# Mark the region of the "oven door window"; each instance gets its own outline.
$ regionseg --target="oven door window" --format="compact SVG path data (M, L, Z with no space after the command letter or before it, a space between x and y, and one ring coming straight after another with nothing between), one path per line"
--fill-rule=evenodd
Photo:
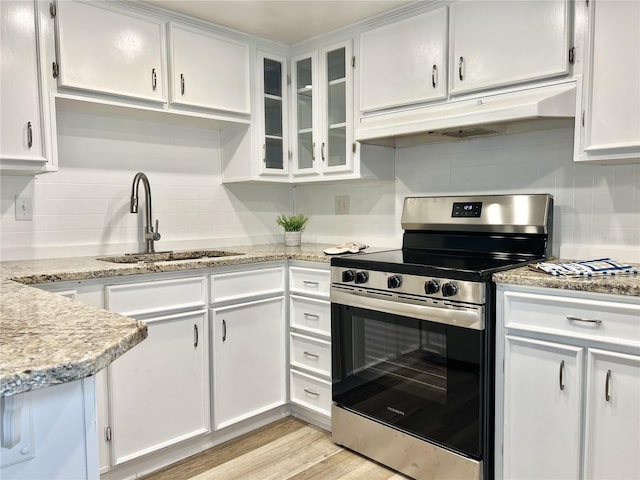
M338 405L442 446L477 459L481 457L482 446L481 429L483 418L483 383L482 372L484 332L358 308L332 304L333 401Z

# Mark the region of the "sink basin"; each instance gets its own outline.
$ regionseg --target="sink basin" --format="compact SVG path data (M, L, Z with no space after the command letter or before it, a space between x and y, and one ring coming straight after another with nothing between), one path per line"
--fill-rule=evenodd
M216 250L192 250L188 251L178 251L176 252L170 251L150 253L137 253L111 256L99 257L98 260L114 263L151 263L172 261L200 259L244 255L244 253Z

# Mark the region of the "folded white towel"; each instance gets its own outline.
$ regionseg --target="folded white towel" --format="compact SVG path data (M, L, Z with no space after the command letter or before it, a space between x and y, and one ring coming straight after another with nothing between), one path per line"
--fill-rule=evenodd
M552 263L544 262L530 265L531 269L557 276L580 277L585 277L615 275L640 274L640 270L630 265L618 262L609 258L602 258L593 260L563 263Z

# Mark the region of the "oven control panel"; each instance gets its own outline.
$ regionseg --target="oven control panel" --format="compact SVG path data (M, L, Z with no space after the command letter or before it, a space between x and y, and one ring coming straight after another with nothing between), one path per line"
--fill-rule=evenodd
M486 285L482 282L461 281L452 279L427 277L419 275L408 275L388 272L363 270L355 268L341 267L331 267L331 283L347 286L352 286L357 289L408 295L415 297L425 297L471 303L480 305L485 303L486 293Z

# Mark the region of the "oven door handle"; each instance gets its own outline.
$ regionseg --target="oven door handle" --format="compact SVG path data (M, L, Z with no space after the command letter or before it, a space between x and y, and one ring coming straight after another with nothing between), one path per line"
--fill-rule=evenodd
M380 297L371 292L367 295L356 294L353 290L331 286L331 303L384 312L401 316L477 330L485 330L484 307L471 305L467 306L460 306L448 305L444 307L416 304L405 301L395 301Z

